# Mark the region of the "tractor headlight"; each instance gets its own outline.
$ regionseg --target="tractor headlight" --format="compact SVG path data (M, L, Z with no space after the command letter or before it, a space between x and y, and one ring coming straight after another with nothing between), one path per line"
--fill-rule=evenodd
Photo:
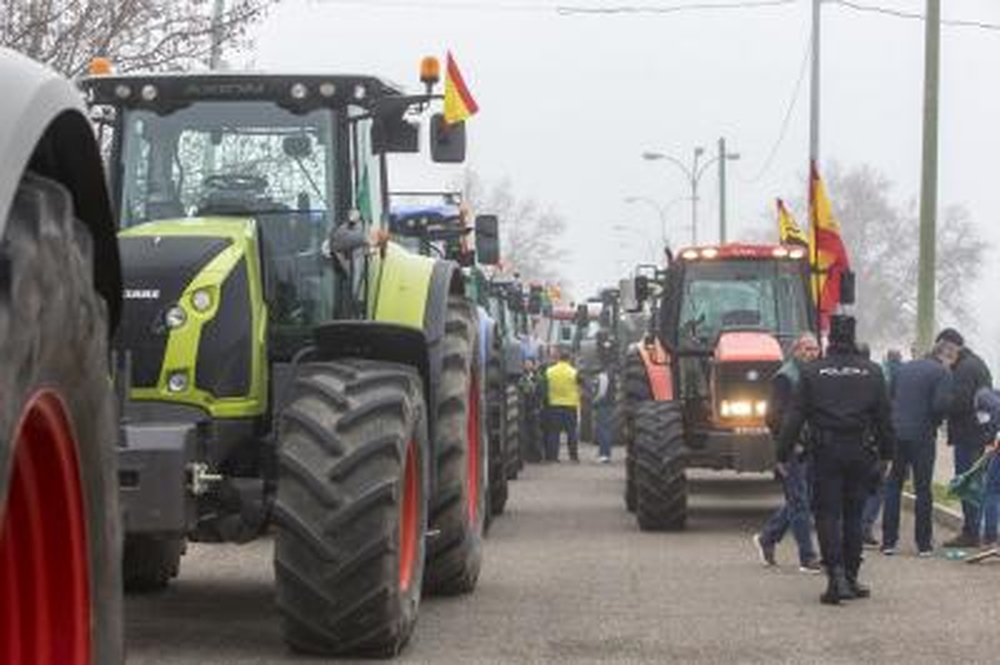
M207 289L198 289L191 295L191 302L194 309L200 313L203 313L209 310L212 306L212 297L211 292Z
M177 371L170 374L167 383L168 390L173 393L178 393L186 391L188 387L188 376L186 372L182 371Z
M174 305L167 310L164 319L167 328L172 330L179 328L185 324L187 319L187 315L184 309L178 305Z
M725 418L744 418L751 417L754 413L752 404L748 401L736 401L722 400L720 407L720 415Z
M758 401L755 405L755 414L760 417L766 416L768 406L766 401Z

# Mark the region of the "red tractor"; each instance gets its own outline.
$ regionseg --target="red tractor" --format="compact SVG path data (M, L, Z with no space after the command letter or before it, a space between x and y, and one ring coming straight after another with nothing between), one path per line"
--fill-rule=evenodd
M624 374L624 441L627 448L626 505L635 512L642 530L680 530L687 521L686 468L700 468L746 472L767 472L775 466L774 446L765 423L771 378L783 362L785 352L800 334L817 331L817 316L811 295L809 262L805 249L781 246L734 244L686 249L653 279L643 275L635 279L636 299L650 303L651 332L628 350Z

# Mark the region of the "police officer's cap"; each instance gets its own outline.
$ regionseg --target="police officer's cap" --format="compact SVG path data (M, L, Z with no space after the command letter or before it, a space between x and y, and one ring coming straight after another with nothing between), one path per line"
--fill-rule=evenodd
M831 317L831 323L829 337L829 341L831 345L843 347L853 347L855 343L856 322L854 317L845 315L835 315Z

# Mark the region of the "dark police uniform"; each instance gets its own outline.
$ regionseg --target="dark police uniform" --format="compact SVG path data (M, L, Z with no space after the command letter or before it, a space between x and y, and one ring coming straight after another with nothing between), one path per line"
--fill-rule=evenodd
M809 452L813 469L813 499L817 533L830 584L821 599L824 603L837 604L839 600L867 596L870 592L857 582L862 552L862 510L873 480L878 474L878 459L891 460L894 444L889 403L883 374L879 366L858 354L854 341L854 320L847 317L833 317L828 356L803 367L800 381L779 436L778 459L783 462L788 459L804 423L809 425Z

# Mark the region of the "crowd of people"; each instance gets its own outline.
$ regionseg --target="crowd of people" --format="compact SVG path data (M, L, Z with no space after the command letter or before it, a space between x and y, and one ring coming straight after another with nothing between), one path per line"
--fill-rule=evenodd
M821 600L832 603L869 595L869 590L858 582L862 547L878 548L887 557L899 552L901 498L907 478L911 477L915 500L914 539L918 556L933 556L935 545L933 534L933 482L940 427L945 424L948 444L952 450L955 476L960 478L988 459L983 494L962 500L963 526L960 534L940 545L945 548L996 547L1000 465L986 450L995 438L1000 417L1000 395L992 391L992 378L986 365L954 328L940 331L931 350L904 363L900 353L890 350L882 367L872 362L853 338L854 320L844 317L833 322L828 353L821 360L818 339L808 334L796 341L789 359L773 378L768 423L777 444L777 470L784 489L784 503L753 538L754 547L765 566L777 566L776 546L790 530L798 550L799 570L808 573L827 572L831 582ZM820 557L813 546L814 526L820 546ZM881 532L875 531L881 511Z

